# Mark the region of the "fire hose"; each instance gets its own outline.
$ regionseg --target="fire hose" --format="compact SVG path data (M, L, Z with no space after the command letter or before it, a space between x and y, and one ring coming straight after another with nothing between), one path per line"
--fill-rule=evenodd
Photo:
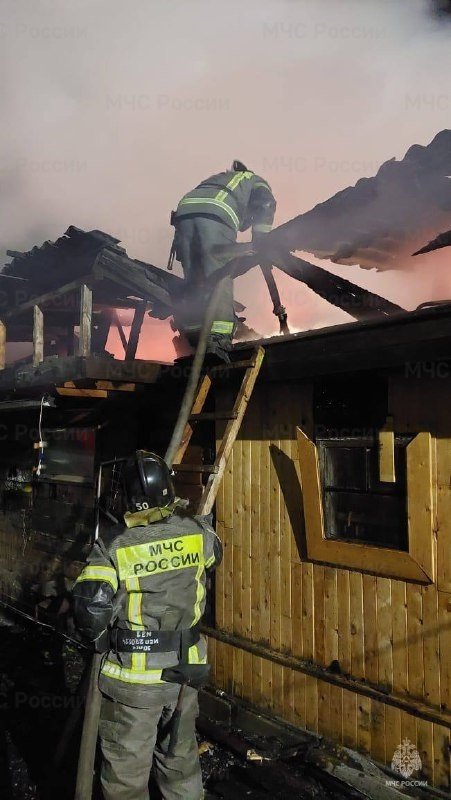
M94 775L94 766L102 697L98 684L103 654L95 652L93 656L90 670L89 683L87 691L77 773L76 787L74 800L91 800ZM183 433L191 411L206 352L208 338L217 307L227 278L223 278L216 284L207 308L185 392L170 442L165 455L167 466L172 467L173 460L181 441ZM176 707L173 715L169 751L173 754L176 741L181 713L181 706L185 690L187 684L181 684ZM198 509L198 513L202 513L202 509Z

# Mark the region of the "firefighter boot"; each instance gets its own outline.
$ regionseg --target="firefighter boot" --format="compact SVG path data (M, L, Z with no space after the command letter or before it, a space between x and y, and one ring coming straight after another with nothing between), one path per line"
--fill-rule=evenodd
M232 339L231 335L219 334L211 334L208 339L206 353L206 361L212 365L222 362L229 365L231 362L229 354L232 348Z

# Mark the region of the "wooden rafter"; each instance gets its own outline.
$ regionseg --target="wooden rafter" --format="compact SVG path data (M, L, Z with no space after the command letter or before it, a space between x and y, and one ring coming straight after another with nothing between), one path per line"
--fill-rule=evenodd
M136 309L134 315L129 337L128 343L125 349L125 355L126 359L131 359L135 358L136 354L141 330L147 308L147 302L143 301Z
M78 350L78 356L87 357L90 355L91 347L92 318L92 289L85 284L81 285L80 310L80 328Z
M33 363L35 366L42 362L44 358L44 318L42 310L39 305L35 305L33 309Z

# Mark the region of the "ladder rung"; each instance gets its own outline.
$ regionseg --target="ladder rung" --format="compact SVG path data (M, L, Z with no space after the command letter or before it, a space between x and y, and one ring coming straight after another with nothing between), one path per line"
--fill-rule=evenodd
M229 364L223 364L212 367L208 369L208 374L215 374L219 373L226 372L232 369L244 369L254 367L256 362L254 357L250 359L239 361L232 362Z
M222 412L206 412L195 414L190 415L189 419L190 421L211 420L225 420L236 419L238 415L238 412L228 411Z
M219 467L216 465L199 465L187 463L181 463L179 464L173 464L173 470L177 472L197 472L214 474L218 473Z

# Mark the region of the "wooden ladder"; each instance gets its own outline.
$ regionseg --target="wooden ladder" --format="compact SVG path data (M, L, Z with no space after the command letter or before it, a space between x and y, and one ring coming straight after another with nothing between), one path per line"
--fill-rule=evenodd
M264 348L260 346L253 349L251 357L247 360L235 361L227 365L216 366L209 369L201 376L189 419L185 427L180 445L174 457L173 468L176 474L181 477L181 473L208 473L207 481L198 504L197 513L208 514L212 509L226 466L260 370L264 356ZM196 423L203 421L228 421L216 452L216 458L213 464L199 464L183 463L183 458L189 445ZM245 370L232 410L215 412L203 412L203 408L215 376L222 375L230 370Z

